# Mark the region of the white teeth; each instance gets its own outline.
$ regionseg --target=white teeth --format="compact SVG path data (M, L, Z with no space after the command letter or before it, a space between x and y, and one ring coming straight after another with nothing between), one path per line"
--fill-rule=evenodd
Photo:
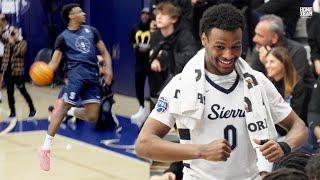
M224 61L219 59L220 62L227 65L231 64L233 61L234 60L228 61Z

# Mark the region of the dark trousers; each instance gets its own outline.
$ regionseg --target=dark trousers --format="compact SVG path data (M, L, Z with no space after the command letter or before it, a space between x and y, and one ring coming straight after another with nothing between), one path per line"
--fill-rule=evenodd
M136 96L139 102L140 106L143 106L144 108L144 91L145 83L148 72L147 65L139 65L141 66L136 66L135 77L135 84Z
M11 113L16 113L15 108L14 89L14 85L15 83L20 92L21 93L28 104L30 111L35 111L35 109L32 100L25 87L25 83L23 77L24 76L12 76L11 73L7 73L7 71L4 75L4 81L6 85L7 89L8 101L9 107L11 111Z

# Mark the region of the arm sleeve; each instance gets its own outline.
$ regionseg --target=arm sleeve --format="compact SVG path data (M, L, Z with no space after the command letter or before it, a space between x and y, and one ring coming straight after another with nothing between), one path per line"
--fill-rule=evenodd
M175 119L172 114L169 113L169 109L174 98L175 93L175 89L176 90L174 85L176 84L177 77L174 77L165 87L162 91L158 99L158 101L155 107L149 116L150 117L168 126L169 127L173 128L175 123Z
M269 103L271 114L275 124L279 123L280 122L288 116L292 110L292 109L288 103L286 103L280 94L270 80L266 78L262 73L260 77L262 80L263 86L266 91L266 93Z
M55 46L54 49L56 50L60 50L58 51L64 52L66 49L66 44L64 39L62 35L60 34L57 38L55 42Z
M17 54L18 56L23 57L24 57L25 54L27 49L27 42L24 40L23 40L19 42L18 46L17 50L18 48Z
M180 32L182 33L177 42L179 44L176 44L180 47L178 52L174 52L174 58L176 66L175 69L175 74L180 73L189 60L195 55L197 51L196 42L191 32L187 30Z
M91 28L94 35L94 41L96 45L101 39L101 37L99 32L96 28L92 27Z

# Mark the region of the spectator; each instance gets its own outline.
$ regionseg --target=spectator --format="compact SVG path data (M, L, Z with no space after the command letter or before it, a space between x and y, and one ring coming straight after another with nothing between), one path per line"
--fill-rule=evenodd
M319 10L320 2L319 0L315 0L314 3L314 10L311 18L307 19L307 26L308 42L311 49L311 59L314 65L315 74L318 76L320 75L320 38L319 34L320 24L320 12Z
M150 29L150 23L149 8L143 8L140 15L140 21L138 25L132 30L130 38L130 42L135 51L135 56L136 60L135 67L135 84L136 96L139 102L139 111L131 116L131 121L141 126L140 122L144 122L150 112L149 107L145 107L144 100L144 91L145 83L149 69L149 58L150 40L151 36Z
M298 76L291 59L289 53L287 49L283 47L273 47L268 53L266 57L265 66L267 72L267 76L271 79L277 89L287 103L289 103L293 110L301 117L303 101L305 96L304 85L303 87L302 82Z
M314 151L318 151L319 153L320 145L320 101L320 79L319 77L312 93L310 102L309 106L308 119L308 123L310 132L309 137L310 135L308 142L312 147Z
M25 83L23 75L24 75L24 58L27 48L27 43L24 39L23 41L18 28L11 26L9 29L9 34L8 39L1 38L4 43L4 52L2 61L1 70L3 72L3 76L7 89L8 101L10 112L9 118L15 118L16 116L15 104L14 93L14 85L16 85L22 95L28 104L30 111L28 117L31 118L35 117L36 113L36 110L34 106L31 98L25 87Z
M300 0L280 0L282 1L276 0L267 0L269 1L261 0L253 0L252 3L252 8L257 12L262 15L270 14L274 14L282 18L283 21L285 26L284 28L287 36L288 38L292 38L295 32L297 22L300 16L299 17L300 12L299 9L301 5L301 4Z
M272 172L263 178L263 180L308 180L308 176L302 171L298 171L300 170L286 168L282 168Z
M276 162L274 164L272 170L274 171L283 168L289 168L298 170L303 172L306 173L306 166L309 160L312 156L309 154L298 152L292 152L282 157Z
M306 170L310 180L319 180L320 178L320 153L318 154L317 154L312 157L311 158L308 163L306 167Z
M6 14L0 14L0 38L2 39L2 38L6 39L8 38L9 30L9 26L7 16L4 15ZM4 42L1 40L0 43L0 65L2 65L2 61L4 52ZM2 88L3 82L2 83L3 79L2 78L3 76L1 68L0 67L0 91ZM2 101L2 95L1 90L0 93L0 104Z
M161 88L176 74L180 73L185 65L188 61L196 52L196 48L195 41L192 34L190 30L186 29L181 26L180 21L181 11L179 7L175 5L170 2L164 2L159 4L158 4L155 10L156 14L156 22L158 30L152 33L150 46L151 46L150 56L151 66L151 70L149 78L151 102L151 109L153 109L154 105L157 100L158 96L162 89Z
M266 71L264 66L265 62L265 58L267 51L271 49L271 47L282 46L286 48L289 52L293 64L298 74L302 81L303 87L304 85L306 95L303 101L303 108L301 118L305 121L306 125L308 103L309 103L311 94L315 80L312 74L311 69L308 63L306 51L302 45L294 41L289 39L284 36L284 26L282 20L278 16L272 15L266 15L261 17L261 18L255 29L255 35L253 40L257 47L253 50L252 59L252 67L256 70L262 72L266 75Z

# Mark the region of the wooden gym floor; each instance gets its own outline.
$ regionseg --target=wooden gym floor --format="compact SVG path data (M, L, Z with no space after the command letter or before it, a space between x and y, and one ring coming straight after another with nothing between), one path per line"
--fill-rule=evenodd
M55 136L52 152L51 172L44 172L39 169L37 153L37 149L43 142L46 131L42 130L40 131L25 131L1 134L0 137L0 180L19 180L23 179L34 180L46 179L49 180L53 179L72 180L93 180L134 179L141 180L149 178L149 164L147 162L112 151L61 135ZM57 95L60 88L41 87L37 87L27 83L27 89L33 99L37 112L37 119L47 119L48 113L47 109L49 105L53 103ZM138 105L137 100L125 96L115 95L116 104L114 105L113 110L117 115L128 117L138 109ZM15 92L17 117L19 120L27 118L29 110L27 105L17 89ZM9 113L5 88L2 90L2 102L0 105L0 122L6 119Z

